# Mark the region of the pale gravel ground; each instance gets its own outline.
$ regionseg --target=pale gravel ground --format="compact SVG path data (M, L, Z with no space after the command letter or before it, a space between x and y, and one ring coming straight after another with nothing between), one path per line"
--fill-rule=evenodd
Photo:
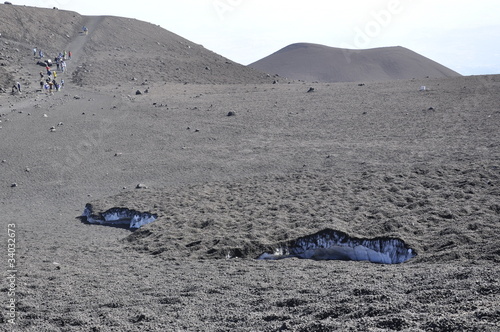
M487 78L485 94L478 93L480 78L371 84L361 87L351 84L317 84L315 93L306 93L309 85L172 85L151 87L148 95L128 97L119 93L115 98L85 90L72 90L15 107L2 127L2 148L1 199L3 218L19 226L19 326L22 331L80 330L271 331L286 328L295 331L370 330L444 331L449 330L495 331L498 326L498 257L496 237L498 230L498 123L497 96L498 76ZM363 236L397 235L418 249L420 256L408 263L390 266L358 262L288 260L268 262L252 260L261 248L326 226ZM162 218L131 236L127 230L83 224L77 218L90 200L103 208L116 205L160 212ZM243 248L249 257L229 260L205 253L214 248L222 254L229 248ZM206 233L198 227L209 218L216 220ZM417 91L423 82L432 89L424 95ZM133 189L137 183L144 183L150 188L142 192ZM202 241L201 247L185 247L197 239ZM52 134L48 128L63 122ZM217 236L219 247L210 243ZM225 116L232 109L234 117Z

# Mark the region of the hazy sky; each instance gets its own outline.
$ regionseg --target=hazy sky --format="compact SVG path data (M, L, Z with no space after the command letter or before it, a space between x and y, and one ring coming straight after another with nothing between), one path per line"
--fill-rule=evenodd
M337 47L361 49L388 46L403 46L434 60L464 75L489 74L500 74L500 0L318 0L314 1L274 0L123 0L117 1L87 0L10 0L15 4L72 10L84 15L109 15L129 17L151 22L237 62L245 65L258 60L292 43L308 42Z

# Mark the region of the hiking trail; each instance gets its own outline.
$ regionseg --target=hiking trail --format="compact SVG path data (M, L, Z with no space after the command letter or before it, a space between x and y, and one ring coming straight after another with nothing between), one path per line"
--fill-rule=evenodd
M85 20L83 25L87 27L89 31L87 35L80 31L78 35L66 46L66 50L71 51L72 55L70 62L71 62L71 67L67 73L71 76L72 72L81 65L80 60L84 48L88 41L92 33L96 30L97 26L101 23L105 16L86 16Z

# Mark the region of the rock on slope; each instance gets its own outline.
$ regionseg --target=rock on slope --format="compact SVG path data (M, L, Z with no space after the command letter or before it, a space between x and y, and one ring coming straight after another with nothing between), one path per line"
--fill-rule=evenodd
M329 47L322 45L306 43L296 43L288 46L268 56L249 65L249 67L272 74L277 74L290 79L310 81L327 82L383 81L397 79L423 78L427 77L439 78L460 76L461 75L444 66L423 56L403 47L389 47L360 50L353 50Z

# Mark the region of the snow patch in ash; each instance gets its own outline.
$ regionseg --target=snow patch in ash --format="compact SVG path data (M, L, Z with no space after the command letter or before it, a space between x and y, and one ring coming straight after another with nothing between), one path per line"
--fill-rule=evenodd
M326 260L340 260L369 261L374 263L391 264L396 264L404 262L416 256L416 252L406 245L404 241L400 239L383 237L371 239L363 239L352 237L345 233L329 229L325 229L317 233L299 238L280 246L275 249L274 253L263 253L257 259L273 260L294 257L307 259Z
M84 211L82 215L88 223L119 227L126 227L132 229L137 229L156 220L158 216L147 212L140 212L132 209L124 208L113 208L106 211L96 214L93 212L93 208L91 204L86 204Z

